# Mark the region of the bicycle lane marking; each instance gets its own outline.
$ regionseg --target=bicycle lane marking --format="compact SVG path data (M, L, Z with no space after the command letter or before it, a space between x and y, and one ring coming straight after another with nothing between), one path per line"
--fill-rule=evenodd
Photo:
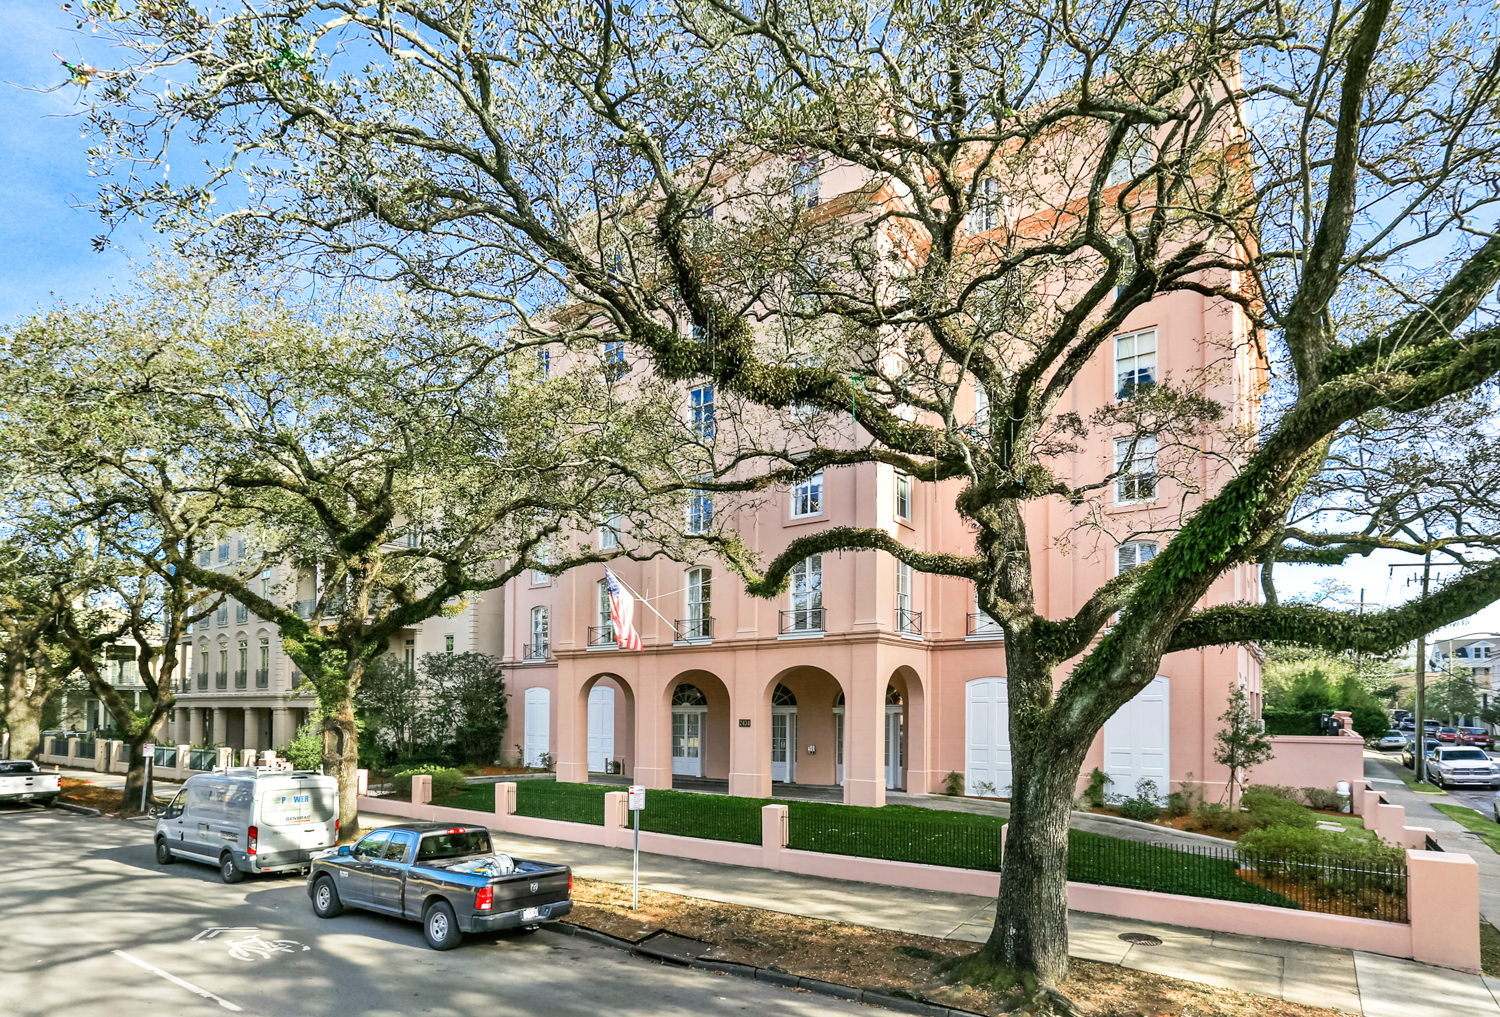
M216 1002L223 1008L232 1012L243 1012L241 1007L207 990L128 953L122 950L114 949L113 954L147 971L173 983L201 997Z

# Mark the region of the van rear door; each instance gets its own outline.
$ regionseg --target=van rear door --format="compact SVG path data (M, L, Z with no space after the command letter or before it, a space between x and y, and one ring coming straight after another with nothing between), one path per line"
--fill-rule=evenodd
M312 853L331 846L335 843L334 828L338 805L336 785L321 778L315 778L304 781L291 781L262 791L259 810L259 831L262 865L288 864L308 859Z

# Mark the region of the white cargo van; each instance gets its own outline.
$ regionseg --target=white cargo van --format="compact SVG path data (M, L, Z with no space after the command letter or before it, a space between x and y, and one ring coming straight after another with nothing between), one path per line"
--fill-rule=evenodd
M225 883L239 882L245 874L307 869L312 855L337 843L338 792L336 779L311 772L244 767L192 775L158 820L154 839L157 863L170 865L178 856L217 866Z

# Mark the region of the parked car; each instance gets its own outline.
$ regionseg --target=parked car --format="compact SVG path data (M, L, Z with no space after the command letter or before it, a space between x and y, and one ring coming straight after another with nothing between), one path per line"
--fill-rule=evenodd
M156 861L163 866L183 857L217 866L224 883L238 883L246 874L308 869L315 854L337 843L338 786L335 778L308 771L292 771L242 767L192 775L160 816L155 831Z
M1407 746L1408 742L1404 733L1397 729L1390 729L1387 733L1379 738L1377 742L1377 749L1384 751L1392 751L1401 749Z
M1460 727L1458 731L1458 744L1474 746L1489 749L1494 747L1494 739L1487 729L1480 727Z
M1415 741L1409 741L1402 753L1402 764L1409 769L1415 769ZM1429 756L1442 744L1435 738L1428 736L1425 740L1425 753Z
M439 951L457 947L465 934L516 928L534 929L570 913L572 877L569 866L518 859L494 851L488 831L482 826L451 826L434 823L412 823L380 828L349 845L321 853L314 859L307 885L314 912L321 918L332 918L348 906L422 922L427 945Z
M60 775L43 773L35 760L0 760L0 802L35 802L49 807L55 803L60 793Z
M1458 786L1477 786L1500 788L1500 764L1496 764L1483 750L1475 747L1445 745L1434 751L1428 762L1428 774L1433 783L1443 788Z
M1458 739L1458 732L1457 728L1444 726L1437 729L1437 737L1440 742L1449 743L1456 743Z
M1415 728L1415 722L1412 718L1408 717L1400 720L1396 723L1397 728L1403 731L1413 731Z

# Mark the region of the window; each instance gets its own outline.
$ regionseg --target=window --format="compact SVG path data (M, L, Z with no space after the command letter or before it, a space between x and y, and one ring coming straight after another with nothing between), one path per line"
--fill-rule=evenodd
M269 641L267 637L262 637L259 642L258 669L262 674L268 674L269 670Z
M1154 158L1150 143L1150 125L1134 125L1128 128L1107 177L1107 186L1113 186L1131 181L1145 173L1153 166Z
M1116 439L1115 444L1115 471L1120 474L1115 481L1116 504L1130 504L1153 500L1156 495L1156 462L1157 442L1155 437L1143 435L1133 439Z
M821 597L821 555L813 555L794 566L791 575L791 610L788 628L792 631L821 631L823 627L823 607Z
M1153 386L1157 370L1156 354L1157 332L1152 328L1119 336L1115 339L1115 359L1116 399L1122 401L1128 399L1136 394Z
M897 519L910 522L912 516L912 478L909 474L898 471L895 476L895 514Z
M603 345L603 369L607 378L611 380L617 380L628 371L623 341L606 341Z
M1473 659L1484 660L1489 659L1491 655L1491 644L1485 643L1481 643L1473 647L1472 652Z
M1130 541L1118 545L1116 554L1117 574L1126 572L1138 566L1144 565L1153 559L1157 552L1157 543L1150 541Z
M905 633L919 632L918 621L912 610L912 568L906 563L897 561L896 566L896 606L898 631Z
M530 644L526 653L527 659L545 659L548 652L550 638L549 615L548 608L544 606L536 606L531 611Z
M809 478L794 485L792 489L792 497L791 516L797 518L822 514L823 498L823 474L821 470L813 474Z
M593 642L596 644L614 643L615 640L607 582L601 579L597 584L597 631Z
M791 168L791 205L794 212L815 208L819 202L819 185L820 163L818 156L813 153L794 157Z
M715 434L714 386L710 384L693 388L690 393L690 405L691 423L693 430L698 437L710 440Z
M967 217L967 229L969 233L974 234L997 229L1001 224L1001 203L998 180L992 177L985 177L976 187L971 208Z
M236 543L236 552L235 556L236 560L243 560L246 555L248 542L246 538L239 538Z
M260 594L264 598L270 599L270 588L271 574L269 570L264 570L261 576Z
M237 604L235 609L236 623L243 623L247 622L249 617L249 610L246 604Z
M228 604L223 604L217 609L216 618L217 624L222 627L228 624L229 613Z
M711 492L696 490L690 495L688 507L687 532L691 534L700 534L707 533L712 527L714 510L713 499Z
M445 635L445 651L447 655L453 655L455 651L455 637L451 634Z
M415 673L416 667L416 656L414 639L406 639L404 643L404 665L409 675Z
M621 514L616 512L606 515L600 524L598 532L598 543L600 549L612 549L620 547L621 519Z
M240 640L238 644L238 664L237 671L242 674L248 670L248 645L246 640Z
M547 378L550 373L550 351L544 348L539 348L536 352L536 373L538 378L543 379Z
M219 563L228 562L230 555L230 542L226 540L219 543L217 547L217 559Z
M227 675L229 669L228 660L228 650L222 647L219 651L219 666L218 675Z
M204 549L199 552L198 559L199 567L206 567L211 564L212 556L212 551L208 549Z
M413 525L407 528L405 535L405 546L412 549L420 547L421 543L421 535L420 530L417 526Z
M536 564L545 565L550 564L550 545L544 542L536 545L532 553L533 560ZM546 583L550 577L548 573L534 567L531 571L531 584L536 585Z
M976 585L973 600L974 610L971 616L969 635L991 637L1003 635L1003 630L999 622L992 617L979 606L978 591Z
M687 577L687 611L688 615L681 638L689 640L711 638L712 612L711 602L712 574L711 569L701 567L689 570Z
M976 383L975 390L975 403L974 426L982 431L987 431L989 426L990 406L988 395L983 386Z

